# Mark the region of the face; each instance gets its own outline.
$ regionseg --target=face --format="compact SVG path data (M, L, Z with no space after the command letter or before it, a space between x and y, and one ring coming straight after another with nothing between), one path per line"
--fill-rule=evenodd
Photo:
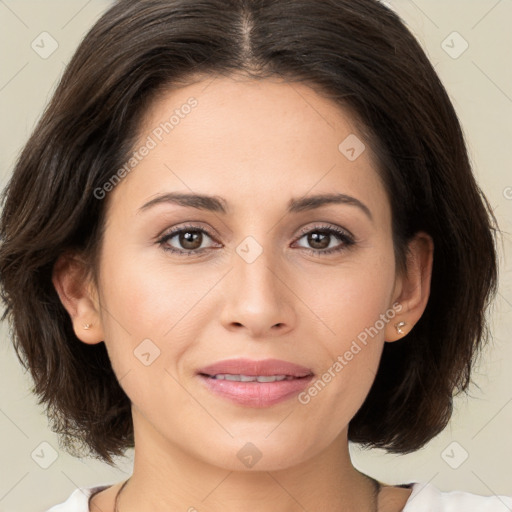
M361 406L373 382L384 343L399 315L393 305L400 291L393 252L390 205L368 144L363 151L362 139L347 113L303 84L219 78L202 81L161 96L146 114L137 148L140 159L108 195L107 221L100 257L98 298L101 332L118 379L133 405L135 427L150 429L160 442L177 447L199 459L230 469L240 469L239 450L250 441L263 455L258 468L272 470L306 460L346 436L347 424ZM223 360L240 358L259 360L273 358L304 366L314 376L302 390L278 401L234 400L210 390L206 378L197 374L201 368ZM200 208L164 197L175 193L214 196L221 204L201 201ZM342 202L299 203L307 197L340 194L353 198Z

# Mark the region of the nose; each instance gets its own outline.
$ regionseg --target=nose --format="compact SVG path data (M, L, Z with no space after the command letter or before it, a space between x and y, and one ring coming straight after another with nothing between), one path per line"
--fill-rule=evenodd
M269 251L263 251L254 261L250 262L235 252L233 259L233 268L226 277L223 289L223 297L224 303L221 315L221 322L225 328L232 331L241 330L247 330L246 335L255 338L264 338L285 334L295 327L296 317L293 301L294 295L290 287L287 277L271 255Z

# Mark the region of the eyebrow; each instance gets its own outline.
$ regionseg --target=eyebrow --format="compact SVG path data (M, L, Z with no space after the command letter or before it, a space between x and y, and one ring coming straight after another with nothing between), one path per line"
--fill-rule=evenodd
M216 196L186 193L178 193L175 192L158 195L139 208L139 213L159 204L166 203L208 211L225 214L229 212L228 202L223 198ZM349 195L338 193L333 193L329 194L324 194L307 196L300 198L293 198L288 202L287 213L296 213L316 209L329 204L344 204L356 207L363 211L369 219L373 221L373 217L369 208L359 200Z

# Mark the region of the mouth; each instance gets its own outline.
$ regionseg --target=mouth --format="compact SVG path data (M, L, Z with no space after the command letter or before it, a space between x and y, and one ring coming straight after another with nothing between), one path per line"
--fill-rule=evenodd
M240 358L220 361L199 369L197 372L200 375L220 380L228 380L244 382L268 382L297 379L313 375L312 370L304 366L283 360L275 359L255 360Z
M293 398L307 387L313 378L315 374L306 367L280 360L270 359L258 361L243 359L225 360L198 370L197 375L205 388L214 396L218 397L240 406L255 408L261 408L268 407Z
M305 379L310 376L305 376L279 375L258 375L228 374L217 374L213 375L201 373L199 375L212 379L219 380L225 380L237 382L253 382L266 383L273 382Z
M308 386L313 378L313 375L300 377L288 376L279 375L273 376L218 375L199 374L198 376L203 386L214 396L239 406L254 408L266 408L294 398Z

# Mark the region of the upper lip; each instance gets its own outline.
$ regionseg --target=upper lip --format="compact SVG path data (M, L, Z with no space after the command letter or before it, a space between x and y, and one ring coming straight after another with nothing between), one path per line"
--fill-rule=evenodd
M198 373L212 376L220 374L245 375L248 376L264 376L283 375L297 377L302 377L314 374L311 370L303 366L282 360L275 359L255 360L236 358L217 362L199 369Z

